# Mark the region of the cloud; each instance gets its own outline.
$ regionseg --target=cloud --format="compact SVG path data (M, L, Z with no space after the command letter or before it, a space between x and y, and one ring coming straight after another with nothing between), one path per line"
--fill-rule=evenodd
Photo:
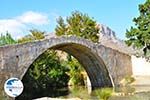
M23 30L27 27L25 25L21 23L14 19L2 19L4 20L0 20L0 33L5 34L8 30L9 34L10 32L11 34L14 38L20 38L18 37L23 36Z
M32 25L32 27L36 26L47 25L49 23L48 16L45 14L35 12L31 11L27 12L26 12L19 16L13 17L15 18L7 19L0 19L0 33L4 34L8 31L14 38L19 38L25 35L25 33L26 35L28 31L30 26Z
M45 14L35 12L31 11L27 12L22 15L16 18L23 23L28 24L40 25L47 24L49 23L48 16Z

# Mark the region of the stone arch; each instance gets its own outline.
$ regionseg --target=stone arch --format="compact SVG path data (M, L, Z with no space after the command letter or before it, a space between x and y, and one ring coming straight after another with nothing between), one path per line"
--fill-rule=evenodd
M90 48L86 47L83 45L72 43L67 43L69 44L59 45L52 47L52 49L65 51L66 52L74 56L82 65L86 71L89 77L91 82L91 86L94 87L99 87L112 86L112 83L110 79L109 73L106 67L106 66L103 61L102 58L101 58L93 52Z
M101 87L112 86L113 83L110 76L106 66L104 63L103 59L99 56L98 56L96 48L94 43L91 42L87 40L79 38L73 37L68 38L64 37L60 38L53 38L42 41L38 41L38 44L36 41L36 44L33 43L30 49L31 50L33 50L32 55L34 55L34 57L33 58L25 69L23 67L23 71L21 74L20 72L21 76L20 78L24 78L23 77L30 65L31 64L35 61L34 60L38 58L38 56L45 52L48 49L61 50L66 52L74 56L82 65L86 71L88 75L91 82L92 89L93 89L97 87ZM31 45L30 42L29 45Z
M11 77L16 77L22 79L23 76L26 72L29 67L33 62L36 58L48 49L58 49L63 50L74 55L85 68L88 73L89 76L92 84L91 84L93 88L97 87L112 86L118 86L123 78L128 75L132 75L132 66L131 57L125 49L125 51L121 49L117 48L116 50L117 44L114 48L115 43L111 46L106 44L102 44L100 43L96 44L92 42L82 38L74 37L76 36L73 36L69 37L54 37L48 38L41 40L28 43L11 45L7 46L0 47L0 83L1 81L0 87L0 91L1 89L4 97L5 93L4 95L3 85L6 80ZM90 67L93 66L95 67Z

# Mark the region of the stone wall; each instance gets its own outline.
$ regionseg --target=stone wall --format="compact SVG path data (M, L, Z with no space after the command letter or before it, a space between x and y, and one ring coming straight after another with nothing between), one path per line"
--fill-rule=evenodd
M103 58L103 60L106 65L110 75L113 81L115 86L119 85L120 80L122 80L125 76L130 75L132 75L132 69L131 58L130 56L120 52L112 49L113 48L104 47L103 45L99 45L98 48L98 55Z

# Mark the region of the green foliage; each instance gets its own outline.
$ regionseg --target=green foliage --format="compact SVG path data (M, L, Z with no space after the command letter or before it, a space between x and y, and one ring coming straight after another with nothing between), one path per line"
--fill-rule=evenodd
M144 4L140 4L139 6L139 10L140 14L139 17L133 19L133 22L135 22L135 27L131 27L130 30L127 30L126 35L127 39L126 42L129 46L132 45L133 45L139 49L142 49L144 53L144 56L148 58L150 58L150 0L147 0Z
M99 28L95 26L97 26L97 25L96 21L91 18L86 14L84 14L78 11L74 11L76 12L72 12L71 16L67 17L66 21L63 21L65 20L61 17L59 17L57 21L58 25L56 26L55 31L57 36L66 35L74 35L80 37L84 37L82 38L88 39L94 42L98 42L99 38L98 32L99 34Z
M14 44L18 42L14 41L16 40L12 38L11 34L7 32L6 35L2 35L1 33L0 42L0 46L1 46L9 44Z
M84 85L84 79L82 73L84 70L80 63L77 61L78 60L73 57L74 56L68 55L68 59L66 63L66 65L69 69L68 75L70 76L69 85L74 85L72 86L79 85Z
M57 21L58 24L55 29L57 37L58 36L65 35L66 33L67 27L66 29L66 24L64 23L64 19L61 17L59 17Z
M110 98L113 92L112 88L101 88L103 89L99 89L95 90L96 94L99 98L99 100L108 100L109 98L109 96Z
M87 88L84 86L70 86L69 88L70 94L68 95L72 95L73 98L74 96L74 100L94 100L92 99L91 99L91 95L89 95Z
M44 38L44 34L46 33L41 31L34 29L29 31L32 33L28 35L19 39L18 40L19 43L22 43L31 42L35 40L39 40Z
M38 57L38 58L31 66L30 73L31 71L30 75L36 79L34 80L37 80L41 87L46 88L50 86L66 86L67 84L67 79L68 77L66 73L68 69L65 66L61 65L61 63L58 56L57 57L57 52L52 50L47 50L47 51L43 53L43 54ZM47 85L49 86L46 86Z

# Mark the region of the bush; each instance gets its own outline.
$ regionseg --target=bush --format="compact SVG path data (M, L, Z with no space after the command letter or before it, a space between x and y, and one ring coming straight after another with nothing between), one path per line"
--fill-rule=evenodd
M103 88L101 89L95 90L96 94L100 100L108 100L109 98L109 96L110 98L113 92L113 89L111 88Z

